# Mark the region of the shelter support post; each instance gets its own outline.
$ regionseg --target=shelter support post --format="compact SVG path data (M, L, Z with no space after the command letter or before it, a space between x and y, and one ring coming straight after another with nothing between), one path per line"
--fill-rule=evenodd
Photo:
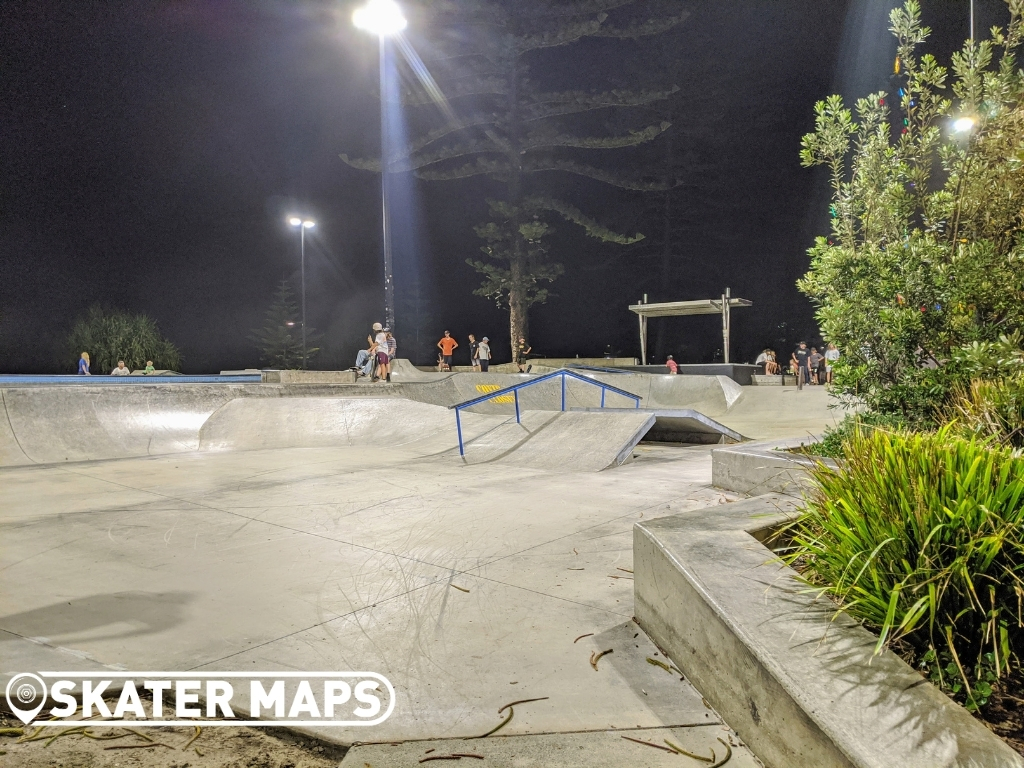
M731 303L731 292L729 287L726 287L725 292L722 296L722 321L723 343L723 363L730 363L730 329L731 319L730 315Z

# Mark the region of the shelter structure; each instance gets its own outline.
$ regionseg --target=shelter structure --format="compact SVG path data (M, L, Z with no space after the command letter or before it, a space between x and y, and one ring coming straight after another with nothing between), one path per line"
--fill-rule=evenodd
M649 318L690 315L721 314L722 318L723 348L723 362L730 363L730 342L731 308L752 306L752 300L731 297L730 288L727 287L719 299L708 299L660 303L647 303L646 293L640 303L629 306L629 310L638 315L640 331L641 359L643 365L647 365L647 326Z

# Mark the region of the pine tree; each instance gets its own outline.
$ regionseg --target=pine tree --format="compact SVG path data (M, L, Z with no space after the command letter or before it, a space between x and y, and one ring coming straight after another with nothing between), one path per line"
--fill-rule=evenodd
M270 367L282 369L295 369L304 367L302 341L302 327L297 304L292 291L287 281L282 281L278 287L271 305L267 310L263 326L252 331L252 339L260 350L262 363ZM320 349L309 345L316 341L311 333L312 329L307 329L307 339L306 364L315 357Z
M671 126L665 121L610 131L606 121L613 113L634 110L671 96L676 87L610 91L546 90L531 75L531 68L547 49L568 47L586 38L611 38L633 41L663 32L680 23L686 16L672 0L572 0L560 3L531 0L504 3L497 0L464 0L432 3L422 10L438 53L430 65L447 100L440 103L448 122L415 138L401 151L383 159L388 172L414 171L420 179L446 181L485 177L503 186L503 199L489 202L493 219L477 228L488 261L468 260L485 278L477 293L495 298L510 310L510 340L528 336L529 305L546 300L548 291L538 283L549 283L565 271L561 264L549 260L543 238L551 233L550 219L559 218L581 227L586 234L601 241L624 244L636 242L644 236L619 234L594 220L572 205L549 194L546 181L554 173L593 180L627 190L650 191L664 188L665 181L641 175L627 176L580 160L591 150L609 151L639 146L657 138ZM408 88L402 96L405 106L439 103L432 82L426 88ZM342 154L342 160L357 168L380 172L381 160L357 160ZM416 63L416 53L405 44L402 51Z

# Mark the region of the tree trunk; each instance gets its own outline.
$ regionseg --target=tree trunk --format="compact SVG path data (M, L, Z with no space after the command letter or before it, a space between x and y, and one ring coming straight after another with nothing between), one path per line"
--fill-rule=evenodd
M509 82L509 126L508 130L510 173L508 185L508 202L513 206L512 233L512 248L509 267L510 281L508 301L510 313L510 339L513 362L516 357L517 344L520 337L529 340L527 289L529 285L529 266L527 262L528 249L520 229L522 222L523 185L522 158L518 141L520 134L518 84L518 69L514 65Z

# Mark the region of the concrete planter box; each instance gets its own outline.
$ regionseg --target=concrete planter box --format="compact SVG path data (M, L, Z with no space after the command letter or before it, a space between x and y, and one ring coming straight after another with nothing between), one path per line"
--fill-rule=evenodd
M713 516L703 509L634 525L635 619L770 768L1022 768L1024 759L892 653L873 654L876 637L847 618L831 622L830 604L811 596L792 570L781 565L760 541L768 529L793 518L796 500L777 494L721 506Z
M816 442L818 438L814 436L803 438L748 443L712 451L712 484L716 487L753 496L769 493L778 493L799 496L810 481L808 470L817 463L821 462L833 467L837 466L834 460L790 453L785 450Z

